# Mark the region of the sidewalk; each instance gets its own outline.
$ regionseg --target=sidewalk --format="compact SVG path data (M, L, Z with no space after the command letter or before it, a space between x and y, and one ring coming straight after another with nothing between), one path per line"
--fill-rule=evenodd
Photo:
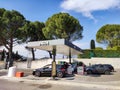
M31 75L28 75L30 76L18 78L16 77L1 76L0 75L0 79L5 79L10 81L19 82L25 83L38 84L46 84L47 83L59 85L64 85L62 86L66 85L70 86L74 86L81 87L79 86L85 87L89 87L87 88L91 87L94 88L98 88L110 90L120 90L120 81L116 81L106 82L93 82L85 81L81 81L78 79L76 78L79 78L75 76L75 77L60 78L56 78L56 80L54 80L50 77L35 77Z

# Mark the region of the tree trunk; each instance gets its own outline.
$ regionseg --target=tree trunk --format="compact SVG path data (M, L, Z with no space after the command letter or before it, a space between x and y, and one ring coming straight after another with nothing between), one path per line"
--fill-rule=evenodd
M32 50L32 60L35 60L35 55L33 47Z
M13 60L12 56L13 58L12 53L12 45L10 45L9 51L9 55L8 59L9 57L8 62L8 68L13 66Z
M51 60L52 58L52 53L49 51L48 50Z
M111 41L110 42L109 44L110 48L113 48L113 45Z

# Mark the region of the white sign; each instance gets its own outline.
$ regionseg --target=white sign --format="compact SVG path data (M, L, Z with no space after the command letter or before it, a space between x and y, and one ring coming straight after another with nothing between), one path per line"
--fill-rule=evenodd
M73 70L72 66L70 65L67 69L67 73L70 74L72 74Z
M45 46L49 45L49 42L47 41L42 41L41 43L40 41L40 46Z
M78 68L77 66L77 74L82 75L84 74L84 67L83 66L79 66Z

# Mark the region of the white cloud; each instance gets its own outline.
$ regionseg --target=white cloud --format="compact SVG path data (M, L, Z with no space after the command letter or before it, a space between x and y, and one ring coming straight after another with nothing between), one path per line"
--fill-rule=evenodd
M102 10L107 10L113 8L120 8L120 0L65 0L61 3L61 7L64 9L70 11L68 10L72 10L78 12L83 14L81 15L85 15L83 16L88 17L92 19L95 19L93 15L92 16L92 12Z

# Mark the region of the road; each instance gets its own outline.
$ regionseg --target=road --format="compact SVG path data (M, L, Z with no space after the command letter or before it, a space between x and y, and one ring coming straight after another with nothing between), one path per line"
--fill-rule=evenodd
M57 86L59 85L45 84L29 84L22 82L13 82L5 80L2 80L1 78L0 83L0 90L57 90L55 89L60 90L105 90L105 89L91 88L81 87L69 86L61 85Z

